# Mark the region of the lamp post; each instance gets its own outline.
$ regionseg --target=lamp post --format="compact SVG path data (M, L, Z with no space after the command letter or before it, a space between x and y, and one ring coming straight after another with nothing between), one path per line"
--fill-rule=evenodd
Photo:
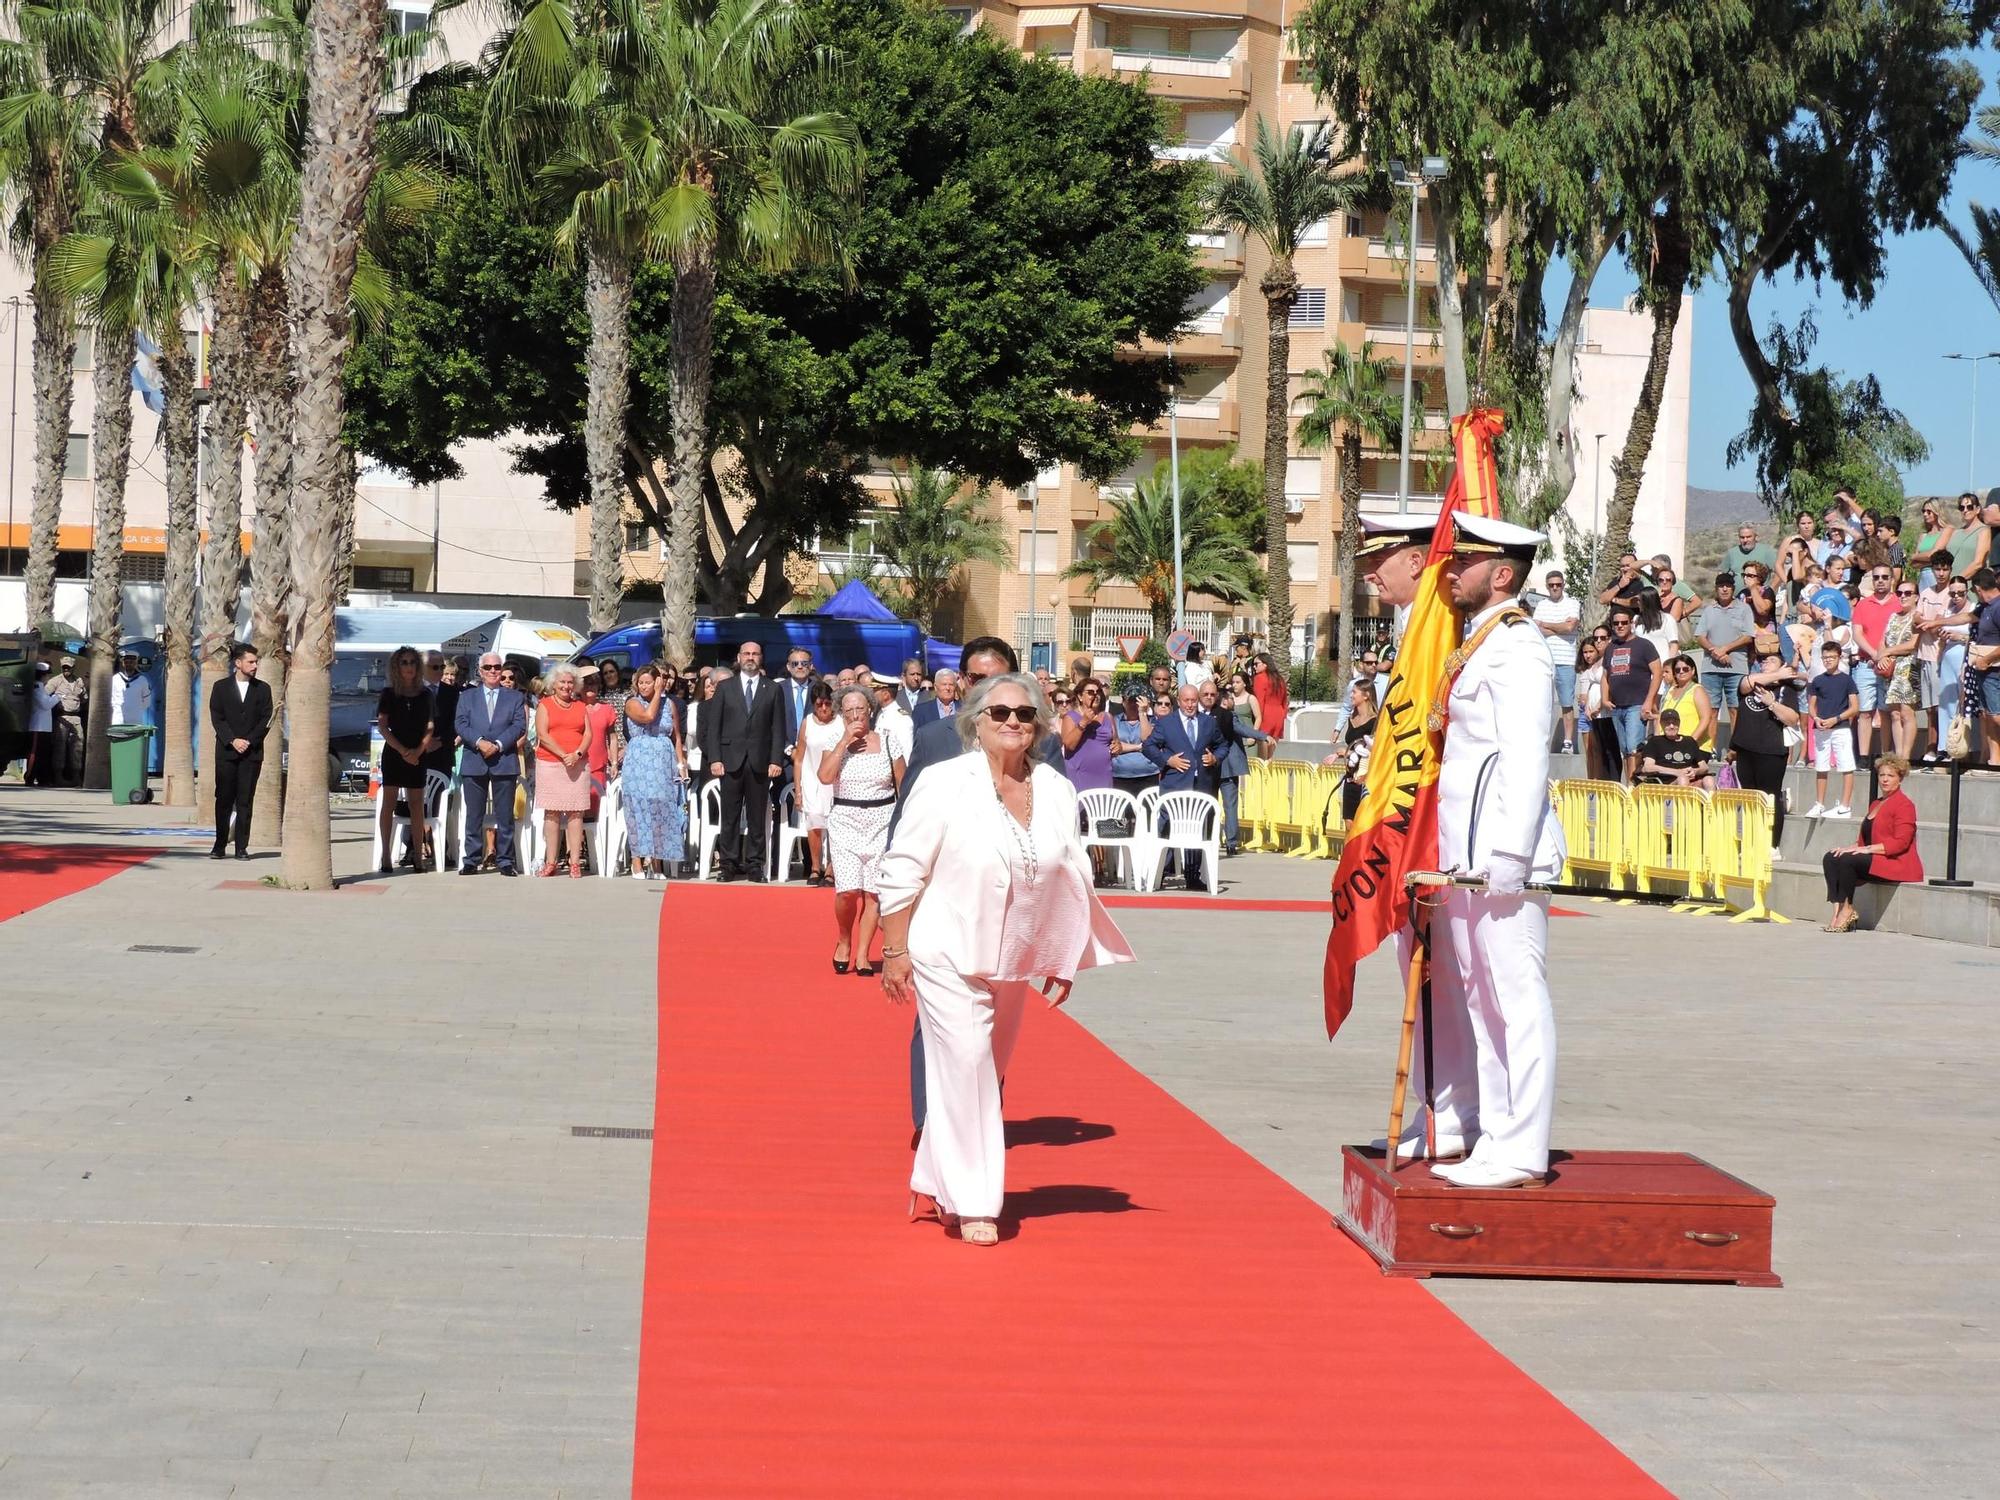
M1971 422L1969 430L1968 467L1968 490L1976 489L1976 451L1978 412L1978 375L1980 363L1989 359L2000 360L2000 351L1981 354L1947 353L1944 357L1950 360L1970 363L1972 372L1971 387Z
M1175 371L1172 340L1167 345L1170 383L1173 387L1169 410L1170 466L1170 488L1173 522L1174 568L1174 627L1177 632L1184 629L1183 539L1177 432L1178 382Z
M1601 555L1601 509L1602 443L1607 434L1601 432L1594 434L1596 444L1593 477L1593 515L1589 580L1590 588L1594 586Z
M27 300L17 295L6 300L6 305L12 310L13 318L12 340L13 350L10 383L10 412L8 454L7 532L5 549L0 554L6 564L0 571L12 572L14 548L16 457L18 410L18 380L19 338L22 309L29 304ZM36 622L28 621L31 628Z
M1039 477L1032 482L1031 503L1031 521L1027 595L1026 670L1032 673L1034 666L1037 602L1037 574L1039 539Z
M1390 163L1391 178L1410 192L1409 236L1407 244L1408 268L1406 280L1406 339L1402 402L1402 430L1399 461L1398 496L1400 513L1408 513L1411 446L1411 415L1413 392L1414 326L1419 193L1424 184L1442 179L1447 173L1447 162L1440 156L1424 156L1416 172L1411 172L1403 161L1395 160Z

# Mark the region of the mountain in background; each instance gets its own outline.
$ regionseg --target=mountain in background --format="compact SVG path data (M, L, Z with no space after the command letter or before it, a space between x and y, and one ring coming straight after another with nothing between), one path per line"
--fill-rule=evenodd
M1761 530L1772 521L1771 513L1754 491L1709 489L1690 486L1687 491L1685 530L1689 535L1723 526L1733 527L1746 519L1757 524Z

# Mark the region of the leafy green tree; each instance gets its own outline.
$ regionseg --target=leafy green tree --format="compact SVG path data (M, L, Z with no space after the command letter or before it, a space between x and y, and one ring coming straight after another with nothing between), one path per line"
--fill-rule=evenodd
M1342 513L1338 549L1338 568L1342 598L1333 660L1351 662L1359 593L1356 559L1361 528L1361 454L1365 443L1385 448L1400 445L1403 432L1401 393L1391 388L1393 364L1373 357L1372 345L1364 340L1358 351L1351 351L1338 339L1325 353L1322 368L1306 373L1301 391L1310 408L1298 422L1298 443L1307 452L1322 451L1338 440L1340 447Z
M1151 611L1154 637L1163 638L1174 628L1175 532L1171 489L1155 477L1142 480L1131 495L1108 499L1114 515L1088 532L1089 551L1082 551L1063 576L1087 579L1095 589L1126 582L1139 590ZM1205 505L1189 504L1184 491L1181 512L1181 573L1184 587L1236 605L1262 596L1265 579L1233 530Z
M1204 446L1184 448L1179 456L1179 472L1184 508L1199 503L1236 535L1245 548L1260 555L1266 551L1264 477L1262 464L1240 457L1235 446ZM1172 483L1172 463L1163 458L1151 473L1155 482L1166 487Z
M676 506L663 473L692 471L708 523L695 551L701 599L712 612L778 611L793 597L781 561L819 533L843 530L865 499L854 479L872 456L947 469L986 483L1023 484L1048 463L1065 460L1094 478L1118 472L1138 449L1132 431L1164 413L1166 364L1138 346L1174 334L1201 279L1186 240L1199 223L1197 174L1187 165L1154 161L1166 128L1160 103L1137 88L1030 59L983 31L962 38L949 17L889 0L827 0L813 10L817 32L848 57L869 59L842 76L838 105L859 129L868 168L862 208L846 239L852 280L826 265L773 274L739 263L722 264L715 305L706 461L674 466L672 277L647 265L634 278L626 499L664 535ZM350 370L354 443L423 482L456 474L449 447L466 438L526 434L520 462L561 506L582 503L585 327L577 276L552 265L548 236L471 180L453 186L431 233L411 239L394 258L390 310L359 348Z
M1296 127L1279 136L1260 115L1253 149L1254 169L1223 166L1212 187L1208 207L1214 222L1252 234L1263 244L1269 259L1258 286L1265 300L1268 330L1263 452L1268 626L1271 655L1281 669L1287 666L1293 614L1287 550L1288 518L1284 488L1286 457L1289 451L1289 318L1300 288L1293 259L1307 228L1351 207L1359 194L1355 182L1335 175L1342 164L1333 152L1334 128L1324 123Z
M912 617L931 633L944 602L962 583L966 567L974 561L1006 566L1010 556L999 520L987 509L983 493L945 471L919 467L895 483L896 505L875 529L876 547L890 566L902 575L902 592Z

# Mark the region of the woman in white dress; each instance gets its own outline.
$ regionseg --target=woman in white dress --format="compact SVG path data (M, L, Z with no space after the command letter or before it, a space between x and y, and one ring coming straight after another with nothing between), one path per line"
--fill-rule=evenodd
M827 828L836 898L835 913L839 936L832 961L834 971L872 976L871 947L877 926L877 877L905 768L906 749L873 728L874 695L856 685L837 690L835 704L843 731L821 759L817 777L834 792Z
M825 682L815 682L809 695L809 715L795 745L793 780L801 822L807 830L811 866L807 884L821 887L828 878L826 855L826 830L835 795L834 788L818 776L822 759L845 736L845 725L834 714L833 691Z
M1076 792L1060 768L1037 760L1054 721L1050 705L1033 676L1016 673L986 678L974 688L956 718L969 753L929 766L904 806L894 845L880 862L884 993L894 1003L917 1003L923 1039L927 1113L911 1175L912 1215L926 1202L966 1244L995 1245L1004 1193L1005 1147L1001 1090L1031 985L1054 1007L1065 1002L1078 969L1132 960L1131 950L1092 890L1092 867L1079 835Z

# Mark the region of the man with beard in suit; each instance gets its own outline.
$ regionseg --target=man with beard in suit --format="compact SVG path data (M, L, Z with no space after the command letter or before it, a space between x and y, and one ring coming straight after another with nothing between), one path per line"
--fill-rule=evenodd
M751 640L738 646L736 675L724 679L700 715L700 750L712 778L721 782L718 842L721 880L763 881L771 783L781 776L786 724L780 689L763 678L761 645Z

